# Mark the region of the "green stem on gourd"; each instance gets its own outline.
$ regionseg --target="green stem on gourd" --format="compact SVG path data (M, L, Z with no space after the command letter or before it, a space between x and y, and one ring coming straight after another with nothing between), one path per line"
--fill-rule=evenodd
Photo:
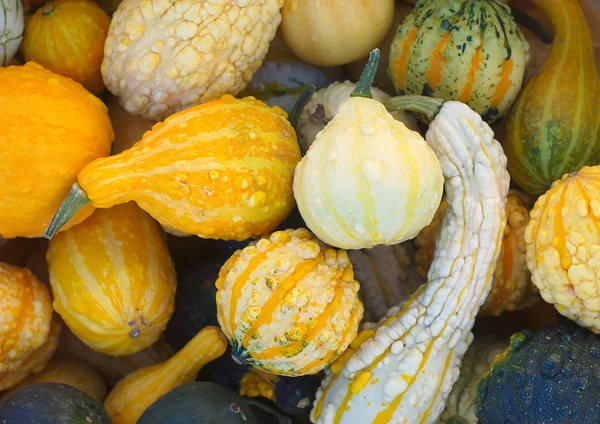
M382 103L386 108L390 112L401 110L413 112L424 116L428 122L431 122L439 112L443 105L444 100L442 99L416 95L411 95L407 96L399 96L386 99Z
M92 203L78 183L74 183L66 199L59 208L45 232L43 236L47 239L51 239L82 207Z
M255 406L269 413L277 418L279 424L292 424L292 420L288 417L280 413L274 409L267 406L260 402L253 399L248 399L244 398L244 399L248 405Z
M362 97L372 99L371 90L372 86L377 70L380 58L380 50L376 48L377 49L372 50L370 54L369 59L363 71L355 89L351 94L351 97Z

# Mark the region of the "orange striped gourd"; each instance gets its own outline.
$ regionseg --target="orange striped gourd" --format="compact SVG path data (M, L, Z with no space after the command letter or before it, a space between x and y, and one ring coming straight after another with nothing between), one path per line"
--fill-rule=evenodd
M355 281L352 266L345 251L333 249L320 241L307 229L278 231L236 252L224 265L217 280L217 317L221 328L233 346L232 355L237 362L251 364L270 373L295 376L317 373L342 354L356 335L359 323L363 315L363 306L358 296L359 283Z
M74 334L94 350L114 356L128 355L142 350L154 343L166 327L174 308L174 298L176 286L176 275L166 244L163 232L155 221L132 202L112 208L99 210L81 224L63 233L58 234L50 243L47 257L54 300L54 307Z
M99 208L107 208L117 204L134 201L168 229L176 233L193 234L206 238L243 240L273 231L287 216L294 206L292 183L295 166L300 159L300 152L295 133L284 111L276 106L272 108L253 98L236 99L227 94L220 99L196 106L173 115L144 134L142 140L129 149L115 156L95 161L79 173L78 180L44 236L50 238L68 217L82 205L90 203Z
M399 26L391 46L388 72L399 94L423 95L466 103L489 123L505 115L515 100L521 87L529 55L529 45L510 13L508 6L497 0L420 0L413 11Z

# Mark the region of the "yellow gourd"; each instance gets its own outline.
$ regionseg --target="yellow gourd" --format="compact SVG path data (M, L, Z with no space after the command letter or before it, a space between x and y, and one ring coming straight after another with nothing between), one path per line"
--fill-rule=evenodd
M177 386L194 381L198 372L208 363L222 355L226 350L227 342L221 331L216 327L208 326L198 333L180 352L164 363L138 370L128 376L118 383L108 396L104 404L113 424L135 424L144 411L161 396Z
M176 275L166 244L163 233L157 223L132 202L112 208L99 210L81 224L57 236L51 241L47 255L55 310L60 314L67 325L86 345L99 352L118 356L131 354L142 350L154 343L166 327L174 308L174 298L176 286Z

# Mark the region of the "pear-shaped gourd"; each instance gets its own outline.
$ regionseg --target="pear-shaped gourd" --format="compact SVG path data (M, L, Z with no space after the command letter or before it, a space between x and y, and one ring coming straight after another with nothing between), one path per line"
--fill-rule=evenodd
M414 237L432 218L440 203L443 189L443 178L439 161L433 151L419 134L408 129L391 115L381 103L372 99L370 89L379 59L379 51L375 49L351 98L342 103L332 121L321 131L303 159L296 168L294 180L294 194L300 212L308 227L320 239L333 246L345 249L356 249L395 244Z

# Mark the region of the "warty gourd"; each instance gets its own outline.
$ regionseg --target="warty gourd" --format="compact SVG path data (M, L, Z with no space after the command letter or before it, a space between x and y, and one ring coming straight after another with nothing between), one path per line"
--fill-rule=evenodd
M449 206L428 280L407 302L391 309L378 325L364 330L364 340L353 354L344 357L330 367L320 389L311 414L312 421L319 424L393 423L434 423L443 410L449 393L458 376L461 359L472 339L471 329L476 315L491 286L491 278L500 249L505 223L505 204L509 183L505 157L490 128L479 115L462 103L452 101L444 103L432 98L399 98L385 103L392 110L404 102L404 108L414 108L427 113L432 120L426 136L428 143L439 158L446 181L445 187Z

